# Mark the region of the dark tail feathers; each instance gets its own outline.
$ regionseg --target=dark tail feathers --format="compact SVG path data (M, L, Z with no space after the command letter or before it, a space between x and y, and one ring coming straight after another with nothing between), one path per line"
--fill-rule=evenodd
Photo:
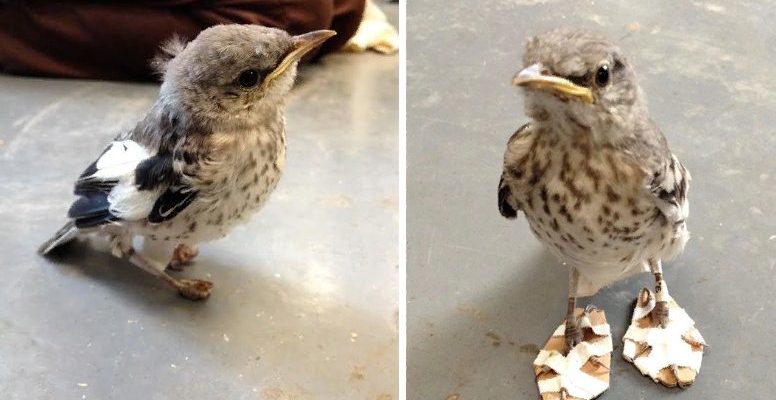
M71 220L55 233L53 237L48 240L41 245L38 250L38 254L45 255L54 249L74 239L79 234L79 229L75 225L74 221Z

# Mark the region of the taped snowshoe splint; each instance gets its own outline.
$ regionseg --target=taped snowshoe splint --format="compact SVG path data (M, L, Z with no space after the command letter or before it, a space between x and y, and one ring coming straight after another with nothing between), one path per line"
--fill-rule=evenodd
M575 310L578 320L578 324L583 336L583 341L573 348L568 354L564 356L565 342L564 336L565 328L565 322L559 326L547 342L533 363L538 387L542 400L589 400L595 398L609 388L609 372L611 359L612 345L610 327L606 321L604 310L579 308Z
M623 357L637 367L643 374L668 387L685 387L693 383L700 369L704 349L706 345L704 339L694 325L694 321L688 315L671 297L667 298L669 324L664 328L660 327L652 313L656 302L654 294L645 288L640 291L635 306L631 324L624 337Z

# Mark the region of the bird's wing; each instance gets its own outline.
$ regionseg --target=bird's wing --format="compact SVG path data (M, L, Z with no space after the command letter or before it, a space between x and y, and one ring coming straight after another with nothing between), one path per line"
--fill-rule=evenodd
M527 184L524 181L526 174L523 168L530 155L534 138L533 131L530 124L525 124L514 133L508 141L504 159L503 171L500 180L498 190L498 207L502 216L509 219L513 219L517 217L517 212L520 208L519 202L515 199L513 191L521 189L519 188Z
M137 221L147 219L151 222L161 222L175 216L190 203L197 193L179 182L180 178L173 169L172 155L168 153L153 154L149 149L131 139L113 141L94 162L88 166L76 182L74 193L80 197L71 205L68 216L75 221L77 227L81 228L92 227L116 221Z
M686 169L679 161L675 155L671 154L670 160L655 168L651 173L648 184L648 189L654 201L656 206L669 222L676 224L682 223L687 217L689 213L689 203L687 197L691 177L689 173Z

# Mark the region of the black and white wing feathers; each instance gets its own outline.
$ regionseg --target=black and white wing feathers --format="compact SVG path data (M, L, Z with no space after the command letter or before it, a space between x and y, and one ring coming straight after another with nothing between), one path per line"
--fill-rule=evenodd
M671 159L660 168L652 173L648 188L654 200L656 206L669 222L676 224L682 224L689 215L689 202L687 198L689 187L689 182L691 178L689 173L673 154L671 154Z
M154 204L152 209L147 218L150 223L160 223L173 218L190 204L197 197L197 192L189 187L178 183L167 188L159 197Z
M189 188L180 184L180 177L174 172L172 155L168 153L151 154L149 150L136 142L128 139L114 142L82 173L75 185L75 194L80 196L72 205L68 214L78 228L88 228L116 221L137 221L147 219L152 222L162 222L175 216L189 204L197 194Z
M531 146L535 136L532 132L531 124L525 124L514 133L508 141L504 159L503 169L498 188L498 207L502 216L508 219L515 219L520 208L520 205L514 195L518 191L525 191L527 182L525 180L526 175L523 170L525 162L529 155Z

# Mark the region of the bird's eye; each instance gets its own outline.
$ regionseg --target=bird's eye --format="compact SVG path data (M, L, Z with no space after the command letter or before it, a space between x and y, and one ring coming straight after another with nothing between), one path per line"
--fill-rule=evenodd
M610 78L609 67L608 65L604 65L600 66L596 73L596 77L595 77L597 85L601 87L606 86L608 83Z
M259 78L259 74L257 70L251 69L250 70L246 70L241 73L238 78L238 82L241 87L246 88L250 88L254 86L258 83Z

